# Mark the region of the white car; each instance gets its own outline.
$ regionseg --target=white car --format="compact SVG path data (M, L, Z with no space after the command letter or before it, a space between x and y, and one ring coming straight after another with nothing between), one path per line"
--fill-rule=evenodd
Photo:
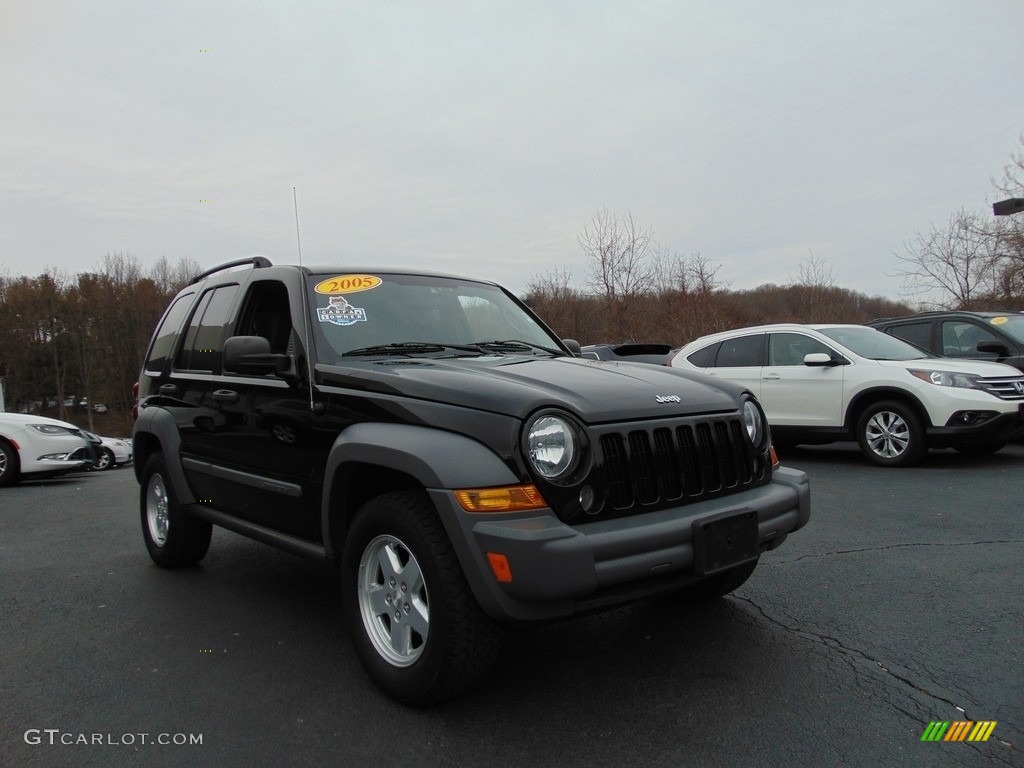
M130 439L114 438L100 436L101 442L97 449L98 456L92 469L100 471L107 470L120 465L133 462L132 443Z
M87 441L80 430L71 424L53 419L28 414L0 413L0 486L15 484L25 476L42 475L51 476L81 469L88 463Z
M967 453L991 453L1024 433L1024 377L1018 369L998 363L934 358L915 346L866 326L781 324L746 328L705 336L686 345L669 361L672 367L695 370L743 384L760 400L778 445L856 440L868 461L881 466L908 466L920 460L929 448L951 447Z

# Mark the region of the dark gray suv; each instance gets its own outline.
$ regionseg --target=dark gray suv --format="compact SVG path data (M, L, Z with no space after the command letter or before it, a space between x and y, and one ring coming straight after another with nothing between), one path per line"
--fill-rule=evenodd
M907 316L874 320L867 325L902 339L939 356L1005 363L1024 371L1024 313L1014 312L933 311Z
M208 271L176 296L158 325L141 373L134 443L143 535L151 558L164 568L190 565L205 557L214 524L293 553L336 565L352 642L370 677L392 698L419 706L459 694L481 680L496 662L506 624L569 616L676 589L700 599L725 595L749 578L763 552L775 548L809 519L809 488L805 474L778 466L762 409L742 386L661 367L582 360L516 298L493 283L420 272L279 266L257 257Z

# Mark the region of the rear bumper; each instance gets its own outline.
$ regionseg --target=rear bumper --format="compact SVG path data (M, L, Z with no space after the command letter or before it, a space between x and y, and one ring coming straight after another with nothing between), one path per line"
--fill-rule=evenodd
M635 516L572 526L562 523L553 513L496 517L465 514L446 490L431 493L443 516L477 600L488 613L500 619L531 620L561 617L675 588L702 578L694 568L697 551L694 540L695 527L714 518L751 511L756 513L758 552L770 550L782 543L788 534L806 525L810 515L809 483L805 473L780 467L772 483L737 494ZM486 553L501 553L508 560L513 580L499 584L487 563Z

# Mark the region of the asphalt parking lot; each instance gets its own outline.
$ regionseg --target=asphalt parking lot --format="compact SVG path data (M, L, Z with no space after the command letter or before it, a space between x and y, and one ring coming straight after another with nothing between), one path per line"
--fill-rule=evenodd
M445 766L934 766L1024 765L1024 514L1024 444L981 459L934 451L923 466L902 471L866 467L853 446L793 450L783 462L809 472L812 484L812 523L763 559L753 578L732 596L709 607L694 607L670 597L515 634L486 686L464 699L427 711L408 710L382 697L362 673L342 626L339 595L326 569L216 529L210 553L199 567L172 573L151 565L139 532L136 483L131 468L0 488L0 766L24 766ZM986 742L921 742L930 721L997 721Z

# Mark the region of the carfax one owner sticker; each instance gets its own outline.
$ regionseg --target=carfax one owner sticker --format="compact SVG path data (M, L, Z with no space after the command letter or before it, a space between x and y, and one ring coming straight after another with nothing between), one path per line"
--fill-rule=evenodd
M372 275L340 275L323 280L314 287L317 293L329 296L329 306L316 308L319 321L341 326L346 326L367 320L365 310L351 305L344 295L376 288L382 282L380 278Z

